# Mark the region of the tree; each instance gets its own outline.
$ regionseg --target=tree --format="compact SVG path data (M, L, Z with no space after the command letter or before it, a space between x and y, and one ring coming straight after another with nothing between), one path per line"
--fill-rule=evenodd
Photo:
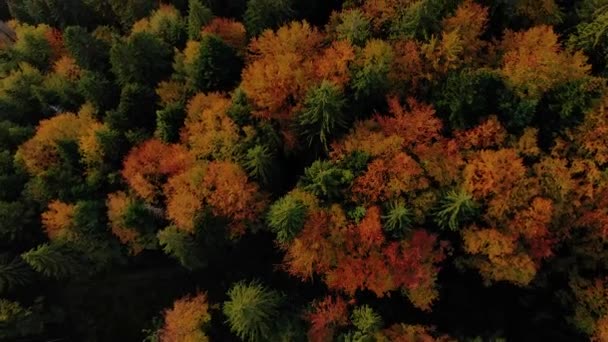
M203 3L199 0L189 0L188 19L187 28L189 40L195 40L200 39L201 29L211 21L213 14L210 9L203 5Z
M124 85L131 83L136 83L144 85L152 86L162 79L169 75L171 70L171 60L172 52L170 46L150 33L140 32L132 35L124 41L117 41L112 47L110 51L110 61L112 70L117 79L119 84Z
M147 201L152 202L160 193L160 189L163 183L162 176L169 176L178 174L187 169L192 163L191 158L186 150L181 145L165 145L160 141L155 139L151 139L132 149L125 159L122 174L125 179L132 189L142 198Z
M44 244L21 255L25 262L36 271L43 274L48 277L52 277L61 279L70 277L77 276L86 272L77 252L63 243L52 243L50 244Z
M435 214L435 219L438 225L443 229L449 229L453 231L457 230L461 227L462 223L471 218L476 213L478 205L473 200L471 195L461 190L457 191L452 191L448 192L440 202L437 210Z
M292 0L281 0L277 1L267 0L248 0L246 10L244 16L244 20L248 35L251 37L257 36L267 29L275 29L294 17L293 5Z
M174 226L170 226L158 232L157 236L159 243L162 247L164 252L178 260L182 266L190 270L196 270L206 266L206 260L204 260L201 254L200 249L193 237L189 234L179 229Z
M364 16L364 15L359 9L353 9L340 12L336 18L337 24L335 28L336 38L348 40L352 44L356 46L364 46L367 41L371 36L371 29L370 20Z
M539 97L553 86L587 76L590 69L585 57L580 51L570 53L562 50L558 42L558 37L549 26L538 26L524 32L506 32L502 44L505 51L501 70L508 82L521 96L535 98Z
M220 38L240 55L245 52L247 41L247 37L245 28L243 24L235 20L224 18L215 18L202 29L203 35L208 34L215 35Z
M226 44L222 39L215 35L211 34L203 34L201 41L196 43L198 47L195 56L186 56L186 70L193 89L200 90L205 92L221 90L225 91L235 85L238 80L242 66L242 62L233 48Z
M271 340L279 327L276 326L283 300L282 296L274 290L269 289L257 282L240 282L233 285L227 293L229 299L223 303L223 312L226 316L231 330L241 339L252 342L259 341Z
M5 255L0 258L0 293L4 293L21 288L31 283L34 277L32 271L20 257L10 258L6 255Z
M308 142L309 146L319 142L326 151L328 148L328 141L342 129L346 128L347 122L344 111L346 102L339 88L324 80L319 86L309 90L304 101L304 107L299 115L297 119L298 129Z
M66 28L63 35L66 48L79 66L84 69L104 71L107 68L109 60L108 61L109 56L108 52L110 48L105 42L94 37L84 28L79 26L71 26Z
M183 104L179 103L170 103L164 109L156 111L156 134L164 143L173 143L178 141L179 137L179 133L184 123L185 115Z
M336 328L339 328L348 324L348 320L347 303L340 297L327 296L321 300L315 301L313 304L311 312L309 312L306 318L310 323L310 328L308 332L308 336L311 341L320 342L332 339Z
M195 341L201 341L199 342L209 341L203 330L203 327L208 324L211 319L211 315L209 305L207 301L207 297L205 293L200 293L195 296L186 296L175 301L172 308L164 311L164 324L160 331L160 342Z
M171 46L182 46L186 40L186 25L181 16L180 12L174 7L170 5L162 5L147 18L142 19L133 24L132 33L144 32L148 32L158 36L165 42Z
M280 27L276 32L266 31L260 36L252 41L249 48L254 59L243 70L241 87L255 106L254 116L264 119L292 120L294 112L293 103L300 103L304 98L315 77L314 66L306 62L311 56L315 56L320 48L322 36L318 31L306 22L293 22L288 25Z
M267 219L269 227L277 234L277 240L281 243L288 243L296 237L303 227L306 219L308 208L302 201L293 196L287 195L275 202L270 208Z

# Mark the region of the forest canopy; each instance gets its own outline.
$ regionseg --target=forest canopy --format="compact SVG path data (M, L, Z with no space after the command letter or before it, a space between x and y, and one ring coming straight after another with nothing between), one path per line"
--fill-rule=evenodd
M160 342L244 341L608 341L608 0L310 0L7 0L0 3L0 341L137 341Z

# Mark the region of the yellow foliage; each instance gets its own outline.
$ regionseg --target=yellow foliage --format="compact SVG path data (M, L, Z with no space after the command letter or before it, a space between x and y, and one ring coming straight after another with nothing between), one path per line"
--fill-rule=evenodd
M202 185L203 177L206 171L206 166L198 165L180 174L174 176L170 178L164 188L164 192L167 199L167 216L175 223L176 227L190 233L194 233L195 219L197 214L203 207L203 201L208 190Z
M16 158L22 161L28 171L33 175L38 175L44 172L58 162L57 142L66 140L77 141L86 134L89 128L96 124L95 121L88 110L83 110L78 115L71 113L66 113L60 114L52 118L40 121L35 136L20 146L16 154Z
M554 86L561 83L575 80L588 75L590 68L583 53L579 51L574 53L562 51L558 38L550 26L537 26L523 32L506 32L502 43L505 51L501 71L511 85L523 96L538 98L545 92Z
M191 99L187 108L187 114L184 127L181 133L181 141L188 146L193 156L198 159L204 159L212 157L215 159L230 159L234 154L236 145L239 139L238 128L226 113L231 104L229 99L216 93L206 94L200 93Z

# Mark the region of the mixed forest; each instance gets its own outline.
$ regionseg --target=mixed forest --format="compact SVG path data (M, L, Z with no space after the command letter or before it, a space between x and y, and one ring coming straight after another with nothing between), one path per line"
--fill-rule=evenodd
M191 342L214 341L404 341L608 341L608 0L0 0L0 341L103 341Z

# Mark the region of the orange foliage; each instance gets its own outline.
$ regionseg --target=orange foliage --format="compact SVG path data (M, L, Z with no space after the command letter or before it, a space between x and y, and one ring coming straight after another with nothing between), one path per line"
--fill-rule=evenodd
M136 230L131 227L126 227L124 220L124 216L129 206L133 200L123 191L109 194L106 203L108 210L107 214L109 221L109 225L112 232L120 241L122 243L131 246L131 252L136 255L142 251L143 247L138 242L140 235L137 230Z
M414 89L417 87L419 82L430 77L425 71L425 62L422 58L421 52L418 43L412 40L398 40L393 44L394 58L394 64L391 69L390 77L395 80L400 81L404 81L410 85Z
M202 329L204 325L208 323L211 319L211 315L209 311L209 306L206 294L201 293L193 297L186 296L174 302L173 307L165 311L164 316L164 324L160 332L160 342L205 342L209 340Z
M473 254L481 254L493 258L513 253L516 247L514 238L503 234L496 229L483 229L479 230L471 229L463 231L463 237L464 247L467 252Z
M52 53L52 60L54 61L58 60L61 56L65 55L65 45L64 47L62 32L58 29L47 27L47 30L45 32L45 36L50 45Z
M320 342L331 341L333 337L335 329L348 324L348 317L347 304L342 298L329 296L321 300L314 303L312 311L306 317L310 324L308 335L309 340L313 342Z
M513 87L523 95L536 98L557 84L578 79L589 74L590 68L585 57L582 52L569 53L562 50L558 41L558 37L550 26L537 26L523 32L516 32L506 31L502 45L505 51L503 58L502 73Z
M301 102L308 89L313 83L316 71L312 59L318 53L323 36L306 22L293 22L288 25L282 27L275 32L268 30L252 41L249 47L251 63L243 70L242 87L256 107L255 116L266 119L291 119L293 112L292 104Z
M49 203L48 210L42 213L42 224L48 237L52 240L64 237L69 234L73 223L73 217L75 212L76 206L72 204L67 204L56 200Z
M331 46L324 50L315 62L316 78L327 80L339 86L344 87L348 82L350 78L350 72L349 67L355 58L355 53L351 44L347 40L334 41Z
M80 76L82 71L81 70L74 59L68 56L63 56L53 64L53 68L54 72L59 75L71 81L77 80Z
M188 168L192 163L191 158L186 149L179 145L167 145L156 139L151 139L132 149L125 159L122 174L129 185L139 196L147 201L154 201L156 196L160 193L160 188L166 177L178 174Z
M217 35L227 43L230 46L236 50L241 51L245 49L247 42L246 31L244 25L241 23L232 19L216 17L208 25L203 28L202 33L213 34Z
M381 337L378 341L405 342L452 342L456 340L446 335L440 335L436 333L434 328L420 325L395 324L381 332Z
M442 127L441 121L435 116L435 112L432 106L419 103L413 99L408 99L408 103L409 111L407 111L401 106L396 98L389 98L389 110L392 116L387 117L383 116L376 117L378 122L383 131L387 135L396 135L402 137L405 148L413 148L417 145L422 145L427 144L439 138Z
M235 151L235 146L239 138L238 132L238 128L226 113L231 103L229 99L217 93L206 94L200 93L193 97L190 101L187 108L187 115L184 126L181 133L181 139L189 148L192 155L197 159L205 159L211 157L218 159L228 159L232 157Z
M196 216L205 206L209 206L213 215L230 219L232 232L235 236L243 233L243 225L248 222L257 221L261 213L266 207L266 201L259 192L256 184L249 182L246 173L235 163L214 161L207 164L200 164L170 178L164 189L167 200L167 214L179 228L192 233L194 229Z
M335 204L329 211L316 211L311 213L302 231L291 244L287 246L285 265L290 273L305 279L311 277L313 273L323 275L326 283L330 288L340 290L352 296L359 290L368 290L380 297L399 288L403 289L415 306L428 311L437 294L435 287L436 274L438 270L435 264L444 259L443 247L437 248L436 237L422 230L415 231L410 237L398 242L385 241L381 226L380 211L379 207L371 207L367 209L365 217L356 225L348 222L343 211Z
M382 159L376 159L369 164L366 172L355 180L352 191L356 198L364 199L373 202L390 199L410 192L428 187L428 181L424 175L424 171L414 159L405 153L399 152L388 160Z
M203 201L208 190L202 186L202 178L206 170L204 166L197 165L180 174L174 176L170 178L164 188L164 192L167 199L167 215L175 224L178 228L191 233L194 233L195 220L197 213L199 213L203 206Z
M496 116L490 116L479 125L471 129L464 131L455 131L455 138L459 146L465 149L470 149L474 148L479 149L486 149L499 146L504 142L507 136L507 133L498 120Z
M516 150L510 149L501 149L499 150L483 150L478 153L476 157L467 164L464 170L464 184L465 190L476 198L480 199L492 195L499 196L503 196L513 189L517 182L524 178L526 173L526 169L523 164L523 160L517 156Z
M443 28L444 32L457 32L461 40L465 50L463 54L469 63L476 56L479 49L484 45L480 38L486 27L488 20L488 9L470 0L466 0L459 6L453 16L446 18L443 22Z

